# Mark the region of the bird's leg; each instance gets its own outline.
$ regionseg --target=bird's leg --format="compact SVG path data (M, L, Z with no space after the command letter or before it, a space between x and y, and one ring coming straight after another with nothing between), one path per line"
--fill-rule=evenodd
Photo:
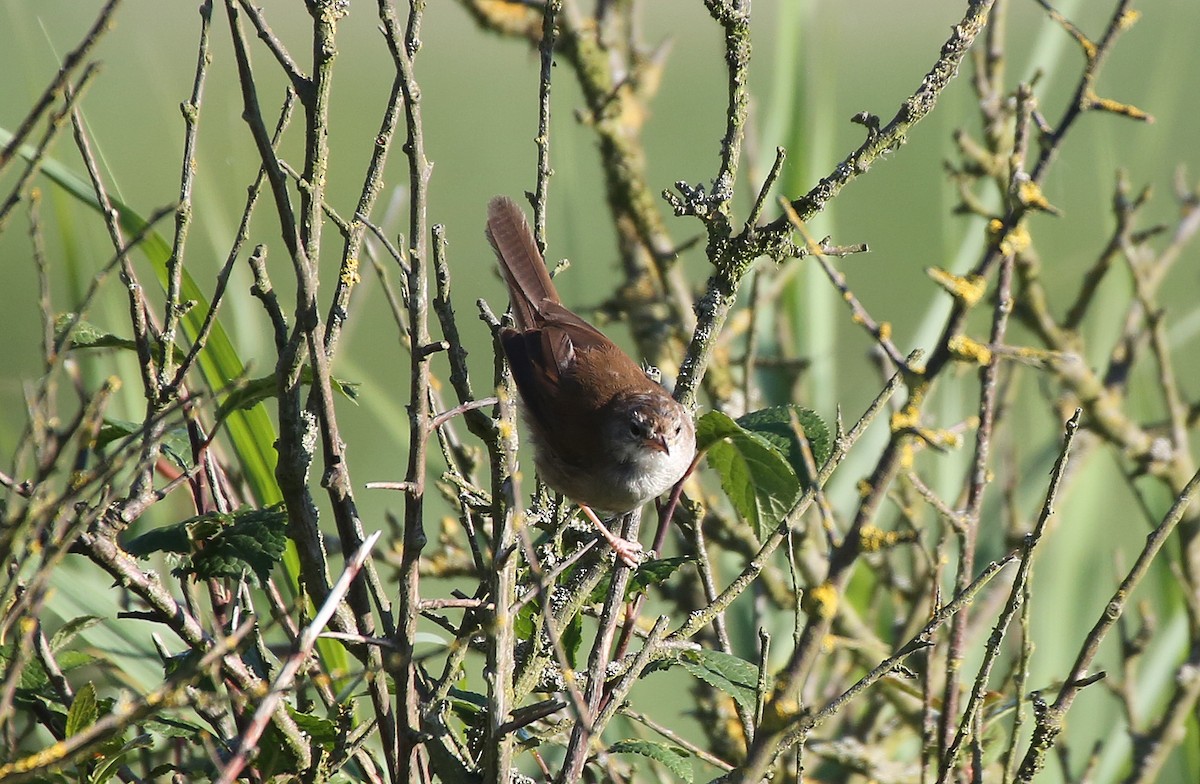
M631 568L635 568L639 565L643 552L643 546L638 542L621 538L612 533L601 521L592 509L585 505L580 505L580 508L596 528L600 534L614 551L623 563Z

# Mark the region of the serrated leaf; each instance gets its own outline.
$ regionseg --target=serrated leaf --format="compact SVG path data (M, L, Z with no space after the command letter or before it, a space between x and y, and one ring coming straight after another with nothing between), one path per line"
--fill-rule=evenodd
M221 577L239 578L252 571L261 583L265 582L271 570L281 558L287 543L286 532L287 518L281 503L263 510L243 510L229 514L212 513L194 517L179 523L150 531L126 543L125 549L135 556L145 557L154 552L171 552L185 556L174 572L178 575L193 575L200 580Z
M164 452L174 459L177 465L186 468L191 467L191 443L185 427L177 427L164 432L161 444ZM102 448L118 440L141 434L143 427L141 423L124 420L106 418L97 434L96 447Z
M820 469L832 453L832 437L824 421L813 410L792 404L787 404L754 411L739 418L736 422L745 429L761 436L781 452L798 477L807 477L797 429L801 429L808 442L815 466Z
M191 550L191 546L188 536L187 521L178 523L153 529L123 543L123 549L130 554L139 558L144 558L154 553L163 552L187 555Z
M159 714L151 718L146 719L141 725L148 731L166 738L178 738L188 740L194 740L207 731L199 725Z
M698 452L704 452L714 444L724 439L740 436L745 430L726 414L716 411L710 411L701 416L696 423L696 443Z
M681 659L681 664L691 674L730 696L745 710L752 711L756 708L756 694L758 679L758 669L754 664L735 656L718 651L703 650L689 653Z
M120 746L106 753L104 761L89 779L89 784L103 784L113 777L129 755L138 749L151 748L153 744L151 737L147 734L143 733Z
M218 408L216 418L219 423L235 411L242 411L250 409L261 402L276 396L278 392L278 377L273 374L268 376L248 380L229 393ZM342 395L349 401L357 403L359 384L344 381L331 377L330 382L333 391ZM312 369L306 365L301 372L301 381L305 384L312 384Z
M54 331L56 340L60 340L65 330L75 321L69 336L69 341L63 350L111 348L136 349L136 344L132 339L122 338L95 325L82 319L75 322L76 313L63 313L56 317Z
M722 486L739 516L746 520L759 536L779 523L791 508L798 497L801 489L799 479L781 452L762 436L742 428L726 416L717 412L710 412L701 417L701 422L712 417L715 426L710 429L713 434L724 434L708 446L707 457L709 464L720 476Z
M98 709L95 688L93 683L89 682L77 691L68 712L65 728L66 737L74 736L94 724L98 717Z
M635 754L652 759L661 764L678 780L690 784L694 781L694 774L689 752L682 748L644 739L625 739L612 744L608 750L608 754Z
M682 556L648 561L640 564L627 582L623 601L630 601L638 595L646 593L651 586L663 583L683 565L693 560L692 556ZM589 595L587 604L595 604L606 600L613 573L609 572L598 582Z
M84 615L68 621L61 626L52 637L49 644L52 652L57 653L78 634L103 620L101 617L93 615Z
M307 734L327 751L332 751L337 742L338 734L337 724L328 719L299 712L294 708L288 705L288 711L299 728Z
M56 662L61 670L66 673L84 666L90 665L102 660L101 658L91 653L75 650L65 650L58 653L56 657Z
M248 572L253 572L261 584L266 582L273 567L280 561L287 543L286 532L287 518L280 505L264 510L254 510L244 513L234 513L234 523L206 542L204 547L191 557L191 571L197 578L226 577L240 578Z

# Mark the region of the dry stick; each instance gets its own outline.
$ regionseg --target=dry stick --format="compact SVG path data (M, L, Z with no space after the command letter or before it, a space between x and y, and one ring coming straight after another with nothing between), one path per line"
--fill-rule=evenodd
M955 591L961 591L974 569L975 552L984 494L988 481L992 433L996 420L1000 358L993 353L979 372L980 381L979 422L973 459L968 480L966 507L960 519L961 524L954 527L959 547L955 578ZM939 784L944 781L951 763L951 745L954 740L954 722L958 710L959 686L958 676L967 642L967 610L955 616L951 624L946 660L941 713L939 719L938 747L940 763ZM1012 284L1014 261L1013 253L1006 253L1002 258L997 287L997 299L990 337L990 344L1003 346L1009 315L1013 309ZM1025 106L1024 121L1017 124L1027 130L1029 101L1018 101L1018 110Z
M55 76L18 127L9 142L0 152L0 173L4 170L18 148L32 131L40 117L55 100L59 93L63 92L71 73L90 53L105 32L111 28L110 20L121 0L109 0L104 6L78 46L67 55Z
M311 450L304 445L309 432L303 422L299 401L299 365L298 338L294 335L279 353L275 369L279 387L278 391L280 432L277 447L279 454L276 477L287 505L289 517L289 535L296 543L301 565L301 578L306 591L320 604L327 595L330 581L315 503L304 481L312 458ZM279 163L261 115L255 82L244 35L241 28L236 0L226 0L226 11L243 102L243 114L253 137L272 195L281 236L299 281L310 267L300 240L286 175ZM356 622L347 606L340 611L335 626L340 631L357 633Z
M602 733L624 702L634 684L651 660L651 655L655 653L665 638L669 617L661 614L657 619L643 646L613 687L607 703L593 722L591 731L594 737Z
M334 43L332 16L314 15L314 78L301 95L307 114L304 178L309 187L300 191L300 221L292 207L285 173L274 153L258 103L254 76L234 0L225 1L243 100L243 116L249 127L272 190L284 242L296 277L296 320L291 338L280 353L277 368L281 432L278 443L280 458L276 474L288 508L291 532L298 545L306 588L322 605L328 593L328 573L313 499L305 481L313 453L305 443L309 432L300 408L300 369L303 343L312 369L312 388L326 469L323 481L329 496L343 550L350 551L361 545L363 539L335 414L328 359L323 347L316 292L321 216L327 158L326 129ZM351 585L347 603L337 607L334 626L339 631L371 635L375 628L366 586L361 582ZM394 716L386 678L370 678L368 685L376 717ZM394 769L395 726L382 720L379 728L388 765ZM383 665L378 647L370 646L360 653L368 670L379 671Z
M372 210L379 194L383 189L386 163L397 129L403 103L403 75L397 68L379 128L375 135L371 158L369 162L354 215L345 232L341 262L326 320L325 349L332 359L343 324L347 317L352 292L360 278L360 253L368 227L365 218Z
M151 318L143 289L139 282L128 254L123 254L120 274L127 291L129 312L135 346L139 361L144 397L147 403L146 422L155 419L155 401L161 370L160 363L154 358L151 344L152 336ZM114 248L119 252L128 246L116 211L110 200L78 107L73 107L71 117L76 145L84 161L95 197ZM137 504L153 494L153 464L157 457L161 443L161 433L147 428L143 448L143 468L131 484L127 498Z
M941 761L938 777L939 782L947 781L962 744L969 733L975 733L974 740L978 742L980 712L992 668L1000 653L1000 649L1009 624L1023 603L1032 567L1033 554L1043 535L1050 518L1054 513L1054 505L1066 471L1071 448L1083 411L1077 408L1065 427L1065 435L1059 456L1053 468L1042 511L1037 522L1022 544L1019 565L1005 605L986 644L984 658L977 673L973 688L956 732Z
M541 596L541 616L543 628L535 628L532 638L536 640L542 635L547 638L558 662L566 691L570 699L568 705L572 709L576 722L590 723L591 719L583 693L579 689L577 679L564 645L562 627L554 611L554 576L563 570L563 566L546 574L541 568L528 526L524 524L519 527L520 542L537 587L523 596L522 605L532 596ZM581 550L580 554L601 540L597 539ZM515 620L515 609L510 621ZM526 661L534 659L531 654Z
M550 145L551 77L553 69L553 55L557 37L556 25L563 0L547 0L543 12L542 33L539 45L540 62L538 131L535 139L537 150L537 161L536 182L532 202L534 217L534 234L539 249L544 255L547 247L546 224L549 179L553 172L550 163Z
M611 573L609 588L601 611L596 634L589 656L585 692L586 712L574 726L568 743L565 760L557 781L565 784L579 780L588 757L592 740L598 734L598 730L594 730L592 717L596 716L604 693L607 666L609 662L616 628L624 603L624 593L633 570L617 559ZM641 517L641 509L636 509L624 515L621 536L632 541L636 539Z
M41 170L44 161L49 153L51 144L56 140L68 114L72 112L92 80L99 72L99 66L92 62L84 70L74 87L66 86L63 105L50 115L45 129L38 143L32 152L19 148L15 148L26 160L26 166L11 189L9 195L0 205L0 233L6 228L9 217L30 184Z
M420 90L415 77L413 60L419 48L423 3L411 2L406 28L401 31L394 6L381 0L378 9L386 41L401 84L404 105L409 183L409 268L406 305L411 343L409 408L410 418L410 447L406 478L412 487L406 495L397 613L396 638L399 645L393 676L396 680L399 704L394 716L399 726L393 778L403 783L417 780L423 765L419 732L420 704L413 647L420 612L419 557L427 539L423 525L427 444L426 433L431 418L428 393L431 375L429 355L421 349L429 342L428 318L428 244L427 190L432 167L425 154Z
M1026 783L1031 781L1043 767L1045 754L1052 748L1063 727L1065 716L1082 687L1094 682L1094 676L1088 677L1087 672L1108 632L1122 615L1131 595L1145 576L1157 554L1183 517L1200 483L1199 470L1185 486L1160 524L1150 534L1135 563L1114 593L1084 641L1074 663L1053 704L1035 706L1037 714L1033 736L1014 781Z
M513 758L514 735L502 730L516 704L514 697L515 660L517 641L511 608L516 595L518 556L518 526L522 541L527 541L528 529L520 515L515 477L517 450L515 423L515 406L512 399L513 383L509 374L501 366L498 386L497 419L500 424L497 435L497 448L492 456L492 473L493 561L488 588L492 599L491 632L488 636L487 657L488 707L484 741L483 766L484 780L492 784L508 784Z
M296 331L302 340L313 375L306 410L317 415L325 470L320 481L328 494L342 550L349 553L361 546L365 535L355 500L343 438L339 431L330 365L317 295L328 155L328 132L334 61L337 53L335 32L338 19L347 11L338 5L308 4L313 27L313 70L308 91L300 94L306 117L303 187L299 189L299 239L304 248L304 265L297 268ZM374 586L382 626L391 633L391 609L370 560L364 567L365 580L352 584L346 598L354 614L358 632L371 637L375 632L376 618L372 612L370 586ZM372 699L378 716L392 716L386 679L371 679ZM367 670L380 671L383 663L377 647L365 650ZM392 728L385 722L380 728L385 747L391 745Z
M190 370L198 355L206 343L216 321L217 314L238 256L248 237L251 217L258 200L266 173L261 164L254 180L247 190L247 197L236 233L225 261L217 275L214 290L202 324L184 359L180 361L179 366L170 384L174 387L181 385L185 374ZM272 148L277 147L290 120L296 97L295 93L289 89L286 94L271 139ZM256 286L260 278L265 279L265 265L262 276L255 272ZM283 321L272 318L273 323L278 333L278 325ZM256 252L266 253L264 246L260 245ZM276 339L276 347L281 347L284 342ZM254 269L253 255L249 262ZM282 332L286 336L286 324ZM269 285L264 291L270 291Z
M377 531L368 537L364 543L348 562L340 578L336 581L324 603L298 639L296 648L283 665L266 695L261 699L250 723L241 733L232 756L221 772L216 784L232 784L247 763L250 752L257 748L257 743L269 720L286 692L292 688L297 674L308 658L325 625L331 620L337 608L370 554L372 548L383 532Z
M192 196L195 173L197 169L195 157L197 144L199 115L208 68L211 58L209 46L209 32L212 13L212 0L204 0L199 9L201 22L194 79L190 98L180 107L185 123L185 135L179 194L171 252L166 262L168 282L164 306L163 329L159 337L159 353L162 359L162 372L159 378L160 388L156 391L157 405L179 393L175 381L167 382L175 370L175 338L180 318L185 313L181 297L184 252L192 215Z

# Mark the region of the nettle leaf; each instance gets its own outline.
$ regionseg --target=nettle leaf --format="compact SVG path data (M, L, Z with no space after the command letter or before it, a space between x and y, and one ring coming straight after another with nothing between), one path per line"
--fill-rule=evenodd
M738 657L718 651L702 650L688 653L681 658L680 663L691 674L730 696L744 709L751 711L755 709L759 670L754 664Z
M61 340L66 330L74 324L68 336L68 342L63 346L63 351L112 348L137 351L137 343L131 339L121 337L85 320L74 321L78 314L69 312L58 315L55 321L55 341ZM157 342L152 341L150 347L151 352L155 360L161 362L161 348ZM175 356L184 356L187 350L175 345Z
M698 443L706 445L709 465L720 475L722 486L739 516L749 522L758 536L780 523L799 496L801 487L796 474L782 452L761 434L747 430L724 414L713 411L702 416L698 424Z
M328 719L303 713L288 705L287 710L299 728L307 734L327 751L333 751L338 739L338 729L336 723Z
M89 682L77 691L67 715L65 730L65 736L70 737L76 735L94 724L98 718L99 712L94 684Z
M220 577L241 578L251 571L263 584L276 563L281 560L286 544L287 515L281 503L261 510L242 510L229 514L212 513L191 518L180 523L150 531L128 542L124 548L133 555L144 558L155 552L172 552L184 557L173 573L179 576L192 575L201 580Z
M832 453L832 437L826 424L814 411L792 404L771 407L748 413L736 421L741 427L764 438L782 453L797 476L809 478L805 469L801 447L797 432L801 429L808 442L815 465L819 469L828 459Z
M229 393L218 408L216 418L219 423L235 411L249 410L259 403L278 395L278 380L275 374L249 380ZM357 403L359 383L344 381L331 377L330 382L332 390L352 402ZM307 384L312 384L312 369L306 365L301 372L301 382Z
M650 758L663 765L678 780L690 784L695 780L689 752L682 748L648 740L638 739L626 739L615 742L608 749L608 754L635 754Z
M81 319L75 322L69 336L69 341L64 350L111 348L136 349L136 344L132 339L122 338L99 327L87 321ZM75 313L62 313L55 320L55 337L56 341L61 339L66 329L71 326L76 317Z
M694 559L690 555L653 560L640 564L627 582L623 601L630 601L640 594L646 594L650 587L663 583L682 566ZM587 604L596 604L606 600L613 573L609 572L598 582L589 595Z
M145 720L142 725L147 730L159 736L166 738L177 738L196 742L206 731L202 726L196 724L160 714L154 717Z
M100 616L90 615L84 615L68 621L61 626L50 639L50 650L56 653L60 651L78 634L103 620Z
M179 427L165 431L162 442L162 448L180 467L187 468L192 465L191 454L192 454L191 443L185 427ZM102 448L116 441L141 434L144 428L141 423L124 420L106 418L97 434L96 447Z

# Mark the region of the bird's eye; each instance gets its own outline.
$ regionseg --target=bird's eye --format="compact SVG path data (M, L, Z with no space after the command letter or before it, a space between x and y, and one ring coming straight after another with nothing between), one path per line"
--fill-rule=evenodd
M675 435L679 435L681 431L682 427L680 424L677 424L674 431Z
M643 436L641 425L635 421L630 423L630 431L631 435L638 436Z

